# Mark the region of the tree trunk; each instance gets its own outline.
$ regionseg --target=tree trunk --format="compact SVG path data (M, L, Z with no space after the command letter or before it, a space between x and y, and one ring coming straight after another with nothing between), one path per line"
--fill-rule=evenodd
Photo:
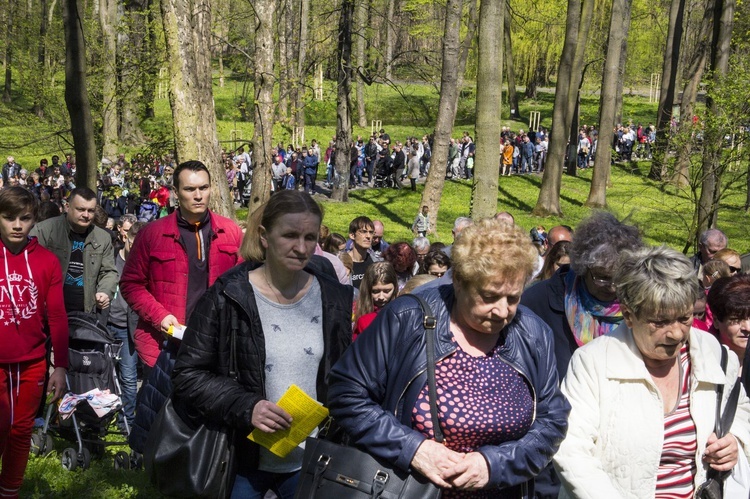
M385 69L385 78L386 82L391 82L392 78L392 61L396 35L394 27L395 0L387 0L386 31Z
M607 46L606 59L604 65L600 97L600 104L598 145L589 195L585 205L594 208L606 208L606 194L607 182L611 165L611 146L616 116L616 95L618 87L621 83L620 74L620 69L624 62L620 60L622 53L622 41L627 38L626 26L629 25L631 0L612 0L611 16Z
M459 90L459 79L462 71L459 54L462 48L460 40L461 17L463 0L447 0L445 14L445 25L442 50L442 68L437 120L434 133L431 162L430 168L421 200L420 206L428 205L430 213L434 214L431 218L435 237L438 237L435 227L437 219L447 166L448 150L455 117ZM475 5L474 0L469 0Z
M37 41L37 49L36 78L32 79L32 83L34 91L33 113L40 118L44 118L45 110L44 88L47 80L47 72L45 64L46 56L46 49L48 26L48 22L46 13L47 9L47 0L40 0L40 9L41 13L40 18L39 37Z
M531 213L537 216L561 216L560 197L562 174L571 116L576 107L580 78L574 77L579 71L579 59L582 63L588 33L587 18L590 24L590 16L584 14L593 8L592 0L568 0L565 38L558 69L553 118L548 155L537 204Z
M297 69L298 84L295 93L296 126L301 127L305 127L305 107L304 103L305 91L305 85L308 73L307 49L308 43L308 26L310 14L310 0L301 0L300 4L299 29L299 35Z
M494 216L497 210L499 165L499 151L501 124L503 50L503 31L505 31L506 53L510 50L509 22L504 23L503 18L509 19L510 15L506 10L506 2L494 1L485 1L480 3L478 47L476 104L476 145L474 169L475 173L472 192L472 217L476 219ZM509 77L512 72L512 61L506 60Z
M336 144L335 167L336 173L331 198L338 201L348 201L348 192L350 168L350 156L352 129L350 94L351 90L352 69L351 65L352 37L352 25L354 10L354 0L342 0L338 38L338 53L337 112Z
M669 22L661 80L659 103L656 124L656 139L653 149L653 159L649 177L655 180L661 180L666 172L666 158L669 146L669 136L676 85L678 77L677 68L679 63L680 49L682 43L683 21L685 6L685 0L672 0L670 5Z
M117 39L118 63L120 82L117 98L121 115L119 130L119 139L121 143L131 146L139 146L145 142L145 138L140 128L139 106L140 102L139 90L149 65L153 65L153 61L148 60L144 53L147 33L146 16L143 10L147 7L139 2L130 1L125 4L127 32L119 34Z
M568 125L569 136L568 143L567 168L567 174L571 176L577 176L577 160L576 156L578 131L580 122L579 118L580 110L580 91L584 78L585 72L594 61L585 62L585 50L592 19L594 4L584 1L582 10L580 31L578 35L578 43L583 44L583 48L577 45L573 70L571 74L571 85L568 97L567 115L570 117Z
M365 48L367 32L367 0L358 0L356 10L357 39L356 44L356 65L359 72L365 73ZM365 83L362 77L358 73L356 91L357 97L358 119L358 125L361 127L367 127L367 122L365 105L364 86Z
M8 5L7 14L5 64L5 75L3 95L2 100L6 103L11 102L12 74L12 52L14 43L13 34L13 30L15 1L11 0Z
M671 182L678 187L686 187L691 183L690 166L693 153L693 140L687 138L693 127L692 118L694 105L696 101L699 85L703 76L709 52L709 47L713 22L714 0L707 0L705 4L704 15L698 36L698 42L695 47L687 69L686 80L680 105L680 114L682 118L679 127L681 138L675 145L676 149L675 172Z
M117 105L118 96L117 85L117 34L118 16L117 12L118 4L117 0L99 0L99 19L102 35L102 54L100 66L102 77L101 90L102 94L102 156L114 161L118 152L119 120Z
M89 187L95 191L97 178L97 155L91 109L87 89L87 69L83 28L83 21L81 17L80 7L77 0L63 0L62 7L66 49L65 68L65 100L71 122L71 128L77 165L76 180L76 185Z
M146 12L146 30L144 38L145 47L141 61L146 68L142 81L142 90L144 111L144 118L149 119L155 117L154 105L155 97L155 89L157 82L159 69L156 63L157 43L156 32L154 28L154 14L151 2L153 0L144 0L144 9Z
M173 120L173 127L176 155L179 163L190 160L198 160L206 164L213 179L211 200L209 208L220 215L233 216L233 202L225 177L224 167L221 163L212 88L211 55L210 51L211 35L211 8L209 0L197 0L193 2L186 0L161 0L161 10L169 72L169 94Z
M503 22L504 26L503 33L505 42L504 47L505 64L507 77L508 93L508 102L510 110L510 119L515 120L521 120L515 80L515 71L512 48L511 27L511 17L509 9L503 16ZM481 69L481 63L478 61L478 73ZM480 9L480 24L482 23L481 8ZM509 8L509 4L503 3L505 8ZM481 26L480 28L480 41L481 39Z
M525 93L525 97L528 99L537 99L537 87L543 83L545 77L544 66L544 59L540 56L538 56L535 64L535 68L526 86Z
M278 59L279 63L278 78L278 97L277 120L283 123L287 122L289 114L289 106L288 102L289 88L289 71L288 48L291 41L289 37L291 34L289 27L288 21L291 17L290 0L279 0L278 13L278 17L279 21L276 26L278 34Z
M627 54L628 38L627 34L629 30L631 22L631 18L632 0L625 3L625 7L628 12L623 13L622 23L623 23L622 29L625 34L621 41L620 60L620 65L618 69L618 83L616 91L615 123L623 123L623 92L625 80L624 77L627 58Z
M251 217L253 213L269 199L271 192L272 173L271 168L272 162L274 106L273 102L274 70L274 41L273 36L275 0L256 0L254 6L256 17L255 46L254 123L253 146L253 174L248 216Z
M717 215L719 195L721 184L723 139L723 133L720 126L713 125L707 120L703 149L702 168L702 186L699 201L696 207L696 215L697 223L695 235L700 234L706 230L715 226ZM715 86L721 85L721 81L728 74L730 48L736 0L716 0L714 8L714 24L711 48L711 77ZM719 102L715 100L709 91L706 97L707 112L714 120L718 120L719 115L725 113Z

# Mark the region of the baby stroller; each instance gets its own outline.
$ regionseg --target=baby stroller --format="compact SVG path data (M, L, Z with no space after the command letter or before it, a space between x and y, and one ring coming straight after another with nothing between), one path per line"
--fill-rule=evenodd
M93 314L72 312L68 314L69 332L69 366L67 376L68 393L60 404L51 404L47 407L44 425L32 437L32 453L39 454L51 450L53 442L48 432L60 437L75 445L64 449L61 455L61 464L66 470L88 469L92 456L98 458L103 457L106 446L127 445L126 438L130 430L124 417L124 430L109 430L110 425L122 410L121 390L117 374L117 366L122 346L96 318ZM139 457L120 450L115 457L114 469L127 469L139 467ZM80 394L87 394L96 389L103 391L109 390L109 395L81 397ZM119 435L124 438L115 441L105 441L106 435Z
M247 207L249 203L251 197L252 179L252 172L249 172L247 181L241 193L241 203L243 207Z

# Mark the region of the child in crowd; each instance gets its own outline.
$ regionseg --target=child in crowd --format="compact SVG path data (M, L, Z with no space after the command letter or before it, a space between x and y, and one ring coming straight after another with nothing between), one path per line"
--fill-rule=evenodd
M387 262L378 262L369 266L364 275L359 291L359 296L355 309L353 340L369 326L383 307L397 296L398 280L396 273L392 265Z
M426 237L427 234L432 232L430 228L429 209L427 205L424 205L421 212L418 213L412 226L412 230L416 236Z

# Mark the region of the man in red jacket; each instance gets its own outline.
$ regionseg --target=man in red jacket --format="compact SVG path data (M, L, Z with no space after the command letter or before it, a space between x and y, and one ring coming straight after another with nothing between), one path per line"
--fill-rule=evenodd
M210 197L210 175L205 165L198 161L189 161L179 165L173 174L174 186L180 207L168 216L149 223L138 233L122 273L120 290L126 301L140 317L134 337L136 349L146 368L144 380L155 363L170 326L185 325L201 294L223 273L239 262L238 250L242 239L242 232L234 221L211 212L208 208Z

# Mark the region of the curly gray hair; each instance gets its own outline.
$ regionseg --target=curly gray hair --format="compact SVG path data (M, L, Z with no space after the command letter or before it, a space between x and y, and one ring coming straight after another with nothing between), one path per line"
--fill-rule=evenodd
M601 268L615 270L622 251L640 249L643 244L637 227L620 222L614 215L606 212L597 212L580 223L574 232L570 253L571 267L577 275L582 276L589 270L593 268Z

